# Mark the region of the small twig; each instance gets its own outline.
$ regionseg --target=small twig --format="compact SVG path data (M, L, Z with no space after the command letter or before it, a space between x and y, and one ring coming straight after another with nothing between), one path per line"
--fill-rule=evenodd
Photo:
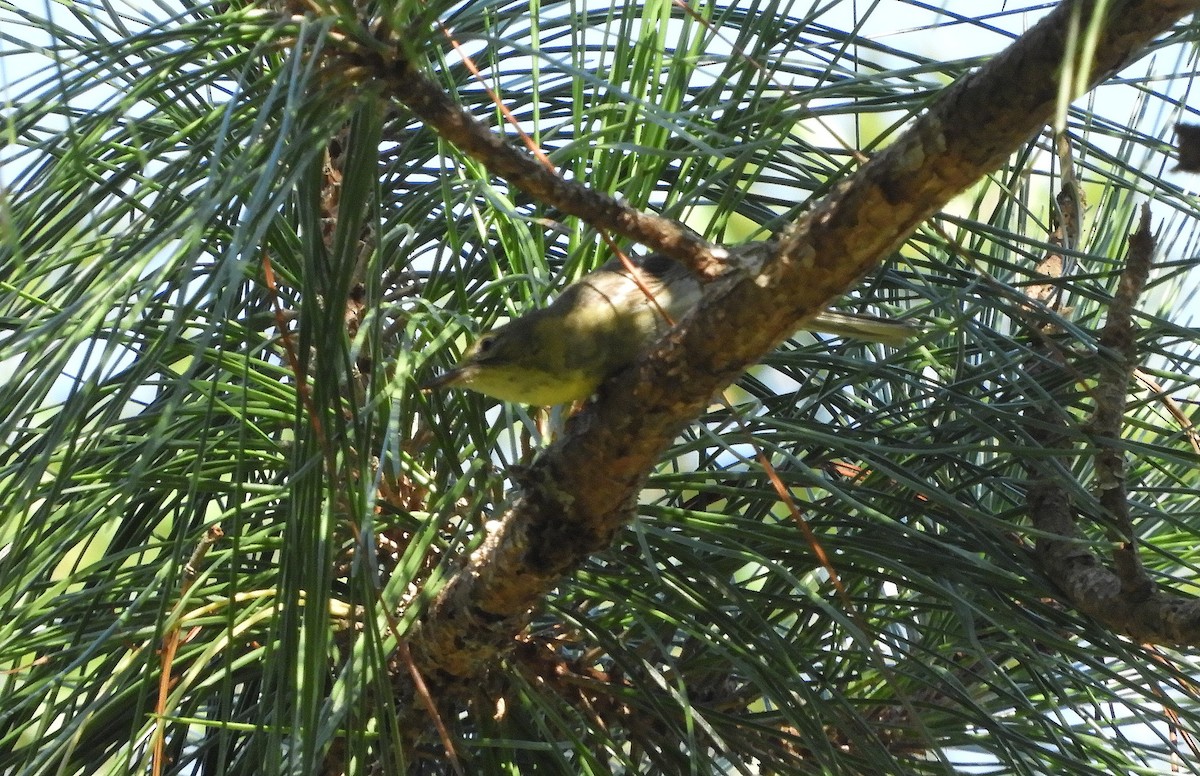
M1163 690L1156 681L1149 685L1150 692L1163 701L1163 712L1171 724L1172 750L1176 755L1180 752L1177 746L1178 738L1182 737L1187 746L1192 752L1193 758L1200 759L1200 746L1195 735L1182 723L1169 693ZM1188 670L1173 660L1152 644L1145 652L1151 660L1159 664L1178 677L1182 687L1194 698L1200 692L1200 687L1188 680Z
M200 568L207 553L224 535L223 529L218 525L213 525L205 533L183 569L181 592L186 593L194 582Z
M1035 552L1042 570L1075 608L1112 630L1144 643L1177 644L1200 644L1200 601L1157 590L1140 566L1132 539L1123 462L1114 442L1120 438L1125 402L1136 353L1130 324L1134 305L1144 283L1154 245L1148 227L1148 211L1144 209L1138 230L1131 236L1128 262L1131 266L1123 276L1100 340L1105 352L1113 356L1093 393L1098 408L1091 425L1106 434L1097 463L1100 473L1100 501L1126 536L1125 545L1114 555L1118 573L1109 570L1091 551L1078 530L1070 492L1063 479L1071 477L1059 458L1071 455L1072 440L1063 408L1070 401L1063 391L1050 388L1063 367L1061 355L1052 349L1040 348L1041 357L1030 363L1026 372L1043 383L1048 397L1032 404L1024 413L1026 431L1033 444L1047 451L1059 451L1056 456L1027 456L1023 462L1031 475L1026 496L1028 513L1038 533Z
M312 399L307 378L301 369L299 360L292 341L291 331L278 296L273 268L268 256L264 252L263 259L264 280L275 311L276 321L284 351L296 382L297 392L308 414L310 424L321 448L326 451L329 458L323 427L320 416Z
M1177 147L1179 163L1175 169L1180 171L1193 172L1200 172L1200 126L1194 124L1178 123L1175 128L1177 135Z
M464 774L465 772L449 732L439 712L421 672L413 658L408 642L398 636L397 651L407 671L415 692L436 730L449 763L456 774ZM393 624L393 631L397 630Z
M1200 433L1188 414L1181 408L1176 400L1166 391L1164 387L1141 369L1135 369L1133 377L1145 388L1150 391L1152 398L1161 401L1166 410L1175 420L1187 438L1195 454L1200 455Z
M544 167L552 173L557 174L555 167L551 161L521 126L520 123L492 88L488 86L473 59L463 50L458 41L441 22L435 22L437 26L460 57L464 65L484 90L488 97L504 117L509 126L515 131L531 155Z
M702 278L714 278L723 271L725 254L722 250L676 220L641 211L610 196L573 181L568 181L527 153L511 145L504 136L491 131L455 102L435 83L402 56L389 63L375 63L386 81L390 96L400 101L419 118L458 149L485 164L489 170L536 199L569 214L582 217L595 228L608 229L685 263Z
M1083 216L1085 204L1075 171L1075 165L1069 136L1064 131L1055 135L1056 150L1060 165L1060 187L1055 199L1054 227L1047 240L1052 244L1058 246L1061 250L1048 252L1036 266L1035 271L1037 275L1046 277L1048 282L1029 286L1025 291L1030 298L1057 312L1061 310L1063 297L1061 279L1072 276L1075 271L1074 252L1081 243Z
M165 760L166 712L171 683L171 676L173 663L180 641L178 620L163 635L160 651L160 673L157 699L155 708L156 722L152 740L152 775L158 776L162 773ZM180 591L181 600L187 594L195 580L205 557L214 544L224 536L223 530L218 524L209 527L182 569Z
M1152 585L1138 558L1134 531L1129 512L1126 461L1120 445L1128 392L1137 361L1137 352L1132 315L1147 280L1156 243L1150 232L1150 215L1148 205L1143 205L1138 227L1130 236L1127 262L1115 295L1109 306L1107 319L1098 339L1104 357L1100 359L1098 383L1092 392L1096 402L1096 408L1089 424L1097 443L1096 465L1100 504L1109 513L1123 537L1123 543L1114 553L1114 562L1122 583L1122 592L1133 593L1145 590Z

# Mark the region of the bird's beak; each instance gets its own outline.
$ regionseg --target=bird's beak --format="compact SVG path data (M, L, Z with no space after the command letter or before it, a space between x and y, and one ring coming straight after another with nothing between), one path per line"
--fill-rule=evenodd
M419 385L419 389L423 392L428 392L454 385L467 376L465 368L460 367L456 367L447 370L440 375L425 381Z

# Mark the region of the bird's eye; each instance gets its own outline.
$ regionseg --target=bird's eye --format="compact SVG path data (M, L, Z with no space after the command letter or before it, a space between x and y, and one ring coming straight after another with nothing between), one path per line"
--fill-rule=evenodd
M476 348L477 352L481 355L488 353L491 350L495 343L495 337L490 335L486 335L479 339Z

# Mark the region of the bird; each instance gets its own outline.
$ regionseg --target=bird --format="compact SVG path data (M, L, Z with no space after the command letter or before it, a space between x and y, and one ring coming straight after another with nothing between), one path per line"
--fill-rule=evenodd
M605 379L633 363L641 351L699 303L703 291L700 281L685 265L657 252L631 261L637 273L637 281L624 261L614 259L566 287L548 306L530 311L480 336L453 367L420 386L425 392L450 387L469 389L507 402L546 406L582 401L594 394ZM865 316L824 311L805 323L804 329L896 345L914 335L915 329L908 324Z

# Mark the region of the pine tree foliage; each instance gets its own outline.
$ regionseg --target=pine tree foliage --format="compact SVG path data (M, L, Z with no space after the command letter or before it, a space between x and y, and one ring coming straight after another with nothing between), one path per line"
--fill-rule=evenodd
M1049 4L982 3L971 17L904 0L871 4L752 2L266 4L170 0L126 6L90 1L40 6L0 0L0 69L5 101L0 178L0 772L19 774L443 773L622 773L1200 773L1195 644L1142 644L1073 608L1038 565L1026 500L1031 462L1053 461L1077 511L1084 546L1106 564L1128 532L1101 507L1095 452L1114 443L1124 456L1137 554L1158 587L1190 598L1200 577L1194 412L1200 339L1190 326L1200 207L1171 160L1172 125L1188 118L1198 31L1189 18L1158 39L1142 58L1063 110L1061 133L1045 130L913 235L836 307L914 322L921 333L900 349L801 333L788 340L684 430L650 475L633 523L562 582L483 680L436 699L414 732L393 688L409 675L404 636L520 487L523 468L561 429L565 415L417 388L489 326L536 306L613 253L598 231L520 191L438 136L333 52L385 26L402 31L406 54L474 116L519 144L519 127L566 178L682 221L716 243L770 238L898 135L945 88L1014 40ZM1157 262L1136 315L1139 360L1120 440L1097 438L1090 427L1104 324L1142 204L1150 204ZM1046 449L1028 418L1052 396L1067 422L1069 446ZM980 43L970 56L943 53L960 35ZM1077 191L1085 207L1075 223L1061 192ZM1047 352L1059 357L1057 378L1045 378Z

